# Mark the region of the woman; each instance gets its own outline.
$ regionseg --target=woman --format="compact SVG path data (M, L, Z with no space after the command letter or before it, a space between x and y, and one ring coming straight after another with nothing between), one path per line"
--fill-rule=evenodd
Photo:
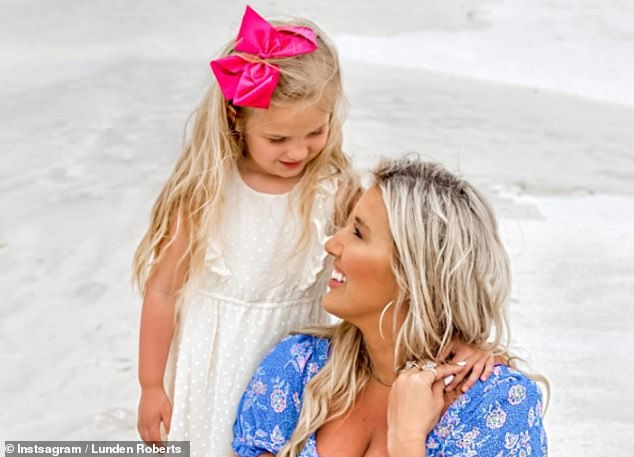
M375 172L375 184L361 196L347 225L326 243L326 249L334 259L335 270L322 306L343 321L334 327L314 329L286 338L268 354L256 372L242 398L234 428L233 450L238 456L327 457L491 456L547 455L546 437L542 423L542 397L534 381L508 366L511 359L502 340L506 330L503 307L509 293L510 279L508 258L498 236L496 220L489 204L473 186L436 165L409 158L382 163ZM462 395L444 390L445 380L460 370L459 366L440 363L441 355L454 336L467 343L494 350L499 356L493 375Z

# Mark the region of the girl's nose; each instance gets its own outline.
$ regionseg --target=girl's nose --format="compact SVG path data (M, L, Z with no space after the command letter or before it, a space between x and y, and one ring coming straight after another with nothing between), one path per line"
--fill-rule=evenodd
M289 152L288 156L290 160L297 161L302 161L308 157L309 153L309 149L307 145L303 143L295 145Z

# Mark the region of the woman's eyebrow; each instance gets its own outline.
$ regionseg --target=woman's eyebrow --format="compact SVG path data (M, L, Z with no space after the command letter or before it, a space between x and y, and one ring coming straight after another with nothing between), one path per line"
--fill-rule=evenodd
M368 225L360 218L357 216L355 216L354 221L365 229L365 230L370 231L370 229Z

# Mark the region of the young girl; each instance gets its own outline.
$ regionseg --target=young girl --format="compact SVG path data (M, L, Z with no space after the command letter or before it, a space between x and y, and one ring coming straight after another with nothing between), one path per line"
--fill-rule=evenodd
M231 456L231 428L239 398L259 360L283 336L298 328L325 323L327 318L319 305L331 272L323 246L326 238L347 214L357 187L348 169L350 162L342 150L343 95L339 64L335 49L313 23L270 25L248 6L238 35L210 65L218 83L211 88L197 110L193 130L173 172L154 205L149 228L135 254L134 276L144 295L140 334L139 377L141 388L138 428L143 441L161 441L161 426L171 440L190 440L192 456ZM471 358L466 369L478 358Z
M150 227L135 254L135 278L144 294L140 334L139 377L142 389L139 410L138 430L145 441L160 441L160 423L171 440L190 440L192 456L230 456L231 430L239 397L256 364L282 336L297 328L327 322L319 303L330 275L323 244L333 230L336 192L349 186L348 159L342 150L343 95L339 64L335 49L314 24L272 26L247 7L237 39L227 46L221 58L210 63L218 84L211 88L197 110L192 133L173 172L153 207ZM346 192L340 192L341 209L345 212Z

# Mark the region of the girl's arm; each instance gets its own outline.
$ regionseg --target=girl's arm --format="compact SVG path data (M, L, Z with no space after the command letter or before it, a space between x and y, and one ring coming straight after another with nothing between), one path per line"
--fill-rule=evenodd
M171 405L164 388L163 381L166 363L173 334L174 312L179 290L184 283L188 270L188 260L185 256L187 243L185 231L175 218L170 225L174 228L171 243L166 246L162 259L156 266L146 284L141 317L138 373L141 391L138 413L138 430L142 439L147 442L161 442L160 426L162 422L166 432L170 431Z
M448 347L441 356L441 360L445 360L451 356L449 361L454 364L462 365L463 369L453 377L451 381L446 387L446 391L451 392L463 381L461 388L462 393L467 392L478 380L486 381L492 372L495 360L494 355L490 352L484 351L475 346L468 345L458 338L454 338Z

